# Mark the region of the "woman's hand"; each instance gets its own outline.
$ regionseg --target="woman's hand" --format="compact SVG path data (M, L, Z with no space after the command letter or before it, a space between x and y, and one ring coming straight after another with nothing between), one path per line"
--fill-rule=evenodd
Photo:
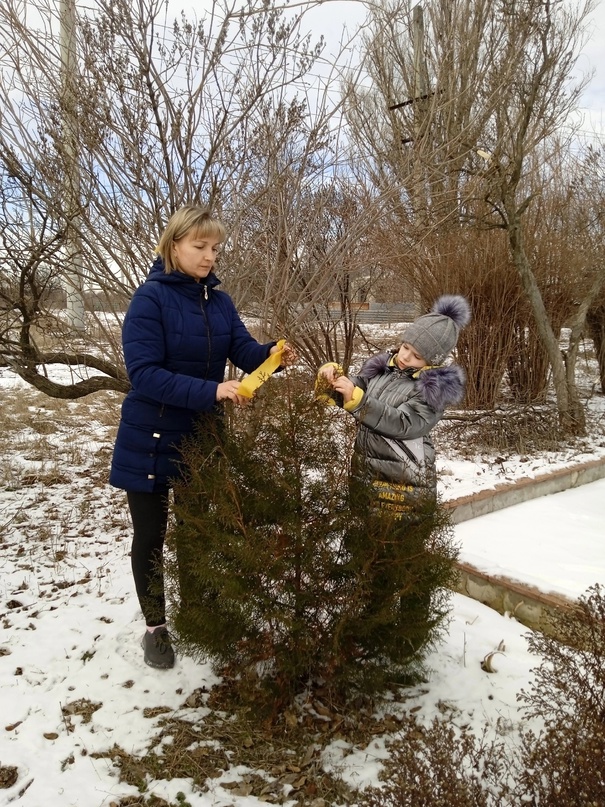
M285 367L290 366L296 362L298 358L297 354L294 348L287 342L283 345L283 352L281 358L281 366ZM272 355L279 351L278 345L274 345L270 350L270 355Z
M238 405L245 405L249 403L250 399L237 393L241 382L234 380L229 380L218 384L216 394L216 401L229 400Z

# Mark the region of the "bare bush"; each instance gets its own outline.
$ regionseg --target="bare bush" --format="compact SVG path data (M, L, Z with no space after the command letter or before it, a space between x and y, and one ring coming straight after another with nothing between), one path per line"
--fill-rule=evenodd
M507 797L510 793L506 780L508 766L502 744L488 741L484 738L477 740L469 731L460 731L436 718L427 728L412 717L408 717L400 739L390 744L390 753L381 776L384 785L363 791L360 807L477 807L501 807L511 804Z
M556 638L541 633L529 634L530 650L542 659L530 690L521 692L519 698L528 714L543 717L545 725L544 731L537 736L531 733L525 734L523 751L525 764L520 779L520 789L532 799L527 803L544 807L557 807L563 804L570 807L583 807L605 804L605 768L602 762L605 758L605 587L596 583L579 600L577 608L557 613L554 626Z
M535 807L598 807L605 802L605 770L602 763L605 753L605 589L597 583L581 598L576 608L560 612L556 618L556 636L529 633L530 650L541 658L531 689L518 696L529 715L543 718L545 727L541 733L522 732L522 743L518 752L511 752L502 741L490 741L436 719L426 727L414 717L409 717L400 738L392 744L382 775L383 785L363 792L359 805L364 807L514 807L523 803Z

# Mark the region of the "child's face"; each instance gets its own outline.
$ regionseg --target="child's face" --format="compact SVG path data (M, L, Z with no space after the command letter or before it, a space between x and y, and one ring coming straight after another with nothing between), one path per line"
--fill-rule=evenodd
M398 367L403 370L409 368L420 369L426 365L425 359L417 352L413 346L408 343L404 342L401 346L395 357L395 361Z

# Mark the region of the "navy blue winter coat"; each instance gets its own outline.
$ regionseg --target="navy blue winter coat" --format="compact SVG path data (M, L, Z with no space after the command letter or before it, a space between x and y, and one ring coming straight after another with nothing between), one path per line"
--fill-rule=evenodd
M241 320L229 295L217 289L220 282L212 272L200 282L180 271L165 274L162 259L157 258L146 280L135 292L125 317L122 336L126 368L132 387L124 400L109 480L111 485L133 492L150 492L168 489L171 480L178 475L179 447L184 436L192 432L197 415L202 412L220 411L216 404L216 387L223 381L227 358L240 369L250 374L268 357L274 343L260 344L252 337Z

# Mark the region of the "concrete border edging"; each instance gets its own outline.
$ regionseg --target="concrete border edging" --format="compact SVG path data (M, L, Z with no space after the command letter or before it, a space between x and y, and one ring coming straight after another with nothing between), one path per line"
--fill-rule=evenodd
M491 576L465 563L460 562L456 564L458 574L457 583L454 590L516 620L527 627L547 634L557 636L553 623L555 612L574 607L574 602L561 595L543 593L531 586L503 577Z
M598 480L605 477L605 456L599 459L538 475L534 477L523 477L511 483L501 483L492 489L488 489L472 494L443 502L445 508L452 511L450 520L455 524L542 496L559 492Z
M490 575L467 563L457 562L458 578L454 590L486 605L504 615L509 615L527 627L557 636L552 622L555 612L574 607L574 601L555 593L545 593L528 584L505 577ZM444 502L444 507L451 511L451 523L455 524L542 496L581 486L605 477L605 457L530 478L525 477L512 483L499 485L495 488Z

